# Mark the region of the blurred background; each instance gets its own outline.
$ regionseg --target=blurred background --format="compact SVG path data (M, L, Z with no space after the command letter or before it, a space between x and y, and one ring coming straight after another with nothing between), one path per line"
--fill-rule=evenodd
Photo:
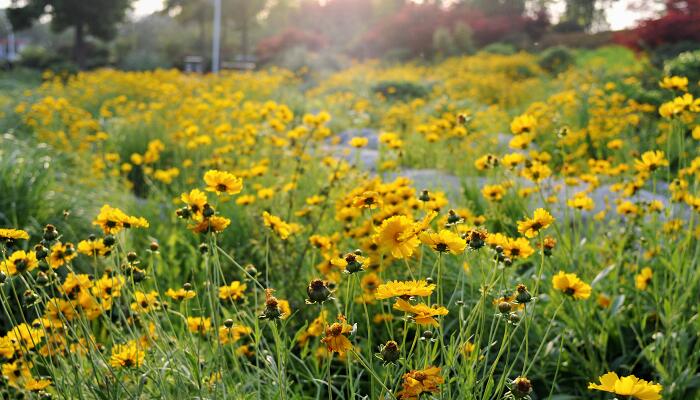
M0 61L4 68L50 69L71 71L109 66L127 70L173 68L205 73L218 65L223 69L250 69L276 65L296 71L333 71L347 67L355 61L370 58L391 61L428 61L480 51L511 53L522 50L537 52L557 46L588 48L617 44L648 52L652 61L667 59L682 52L700 48L700 0L451 0L438 1L380 0L0 0ZM214 42L217 37L221 40L217 52Z

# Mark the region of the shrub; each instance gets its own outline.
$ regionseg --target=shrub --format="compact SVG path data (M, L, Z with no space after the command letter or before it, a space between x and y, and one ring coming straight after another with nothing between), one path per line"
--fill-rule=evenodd
M566 70L575 63L575 57L572 51L566 47L562 46L557 46L544 50L541 54L538 63L543 70L555 75Z
M429 92L426 87L416 83L407 81L385 81L379 83L372 87L373 92L381 94L388 99L395 100L409 100L415 98L425 97Z
M516 53L516 48L512 44L501 42L496 42L488 45L481 49L482 52L493 54L504 55L512 55Z
M677 57L666 62L664 66L664 74L669 75L684 76L688 78L690 82L697 82L700 78L700 50L694 50L696 51L682 53Z

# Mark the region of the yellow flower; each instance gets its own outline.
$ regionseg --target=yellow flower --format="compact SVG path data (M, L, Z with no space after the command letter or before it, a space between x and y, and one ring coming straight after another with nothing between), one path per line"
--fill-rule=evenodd
M189 229L196 233L208 233L210 232L217 233L221 232L227 228L231 223L230 219L220 216L215 215L204 219L195 225L189 226Z
M535 210L533 218L531 219L528 218L522 221L518 221L518 232L524 235L529 238L532 238L538 235L540 231L545 229L551 225L554 221L554 219L549 212L541 208Z
M441 253L449 251L454 254L459 254L463 252L466 247L466 241L457 234L449 230L444 229L436 233L427 231L420 234L420 238L421 242L429 246L434 250Z
M375 298L380 300L395 297L408 298L416 296L421 297L430 296L436 287L436 284L429 284L424 280L418 281L419 280L407 281L403 282L397 281L391 281L385 284L378 285L375 295Z
M29 235L26 231L14 229L4 228L0 228L0 241L8 242L15 241L20 239L29 240Z
M665 77L658 83L661 88L684 91L687 91L688 83L688 78L684 77L676 76L669 77Z
M104 244L104 239L95 239L93 240L84 240L79 242L77 247L77 251L82 254L93 257L100 256L106 256L110 254L112 249Z
M125 228L129 228L133 227L138 228L148 228L149 224L144 218L129 216L119 209L108 205L104 205L93 224L102 227L105 234L114 234Z
M639 207L635 204L630 201L624 201L618 205L616 211L617 209L618 214L625 215L625 216L636 215L639 213Z
M640 172L652 172L660 167L669 165L669 161L666 159L663 151L648 151L642 154L641 159L635 161L635 169Z
M399 297L393 307L394 309L413 314L413 321L419 325L427 325L438 326L438 321L433 317L447 315L449 311L445 307L434 305L432 307L422 303L416 305L412 305L407 301Z
M158 293L154 291L147 293L140 291L134 291L134 301L131 305L131 310L139 312L147 312L155 310L159 308L160 304L158 300Z
M642 290L646 290L649 284L652 280L653 275L653 271L648 267L644 267L640 273L635 276L635 285L637 289Z
M502 185L485 185L482 189L481 193L487 200L494 201L500 201L505 194L506 190Z
M589 211L593 210L595 206L593 199L589 197L583 192L580 192L575 194L573 198L567 200L567 205L572 208L580 210Z
M242 283L238 281L233 281L228 285L219 287L219 298L223 300L230 300L235 301L243 299L245 296L245 290L247 289L247 285Z
M56 269L77 257L77 253L72 243L68 243L64 244L60 242L56 242L52 247L47 261L51 268Z
M206 190L209 191L214 192L218 195L223 193L232 195L241 192L243 185L242 179L228 172L213 170L208 170L204 176L204 180L207 185Z
M211 324L211 319L202 317L187 317L187 323L189 331L193 333L198 333L203 334L209 331Z
M376 191L365 191L359 196L355 196L352 203L352 207L363 208L367 208L374 209L382 206L382 199Z
M194 189L187 193L183 193L180 198L182 202L186 204L194 215L201 215L208 201L206 194L198 189Z
M145 357L145 352L136 341L131 341L124 344L120 344L116 345L112 348L111 355L109 362L112 367L117 368L122 368L139 367L143 364Z
M331 352L336 352L342 355L352 348L352 344L346 335L350 334L353 330L353 326L347 324L345 317L342 315L338 315L338 322L332 324L325 329L325 335L320 341L325 344L328 351Z
M177 301L186 300L196 297L196 292L190 289L181 288L175 289L170 288L166 291L165 295Z
M13 276L19 273L35 269L38 265L38 261L35 252L31 251L28 253L22 250L17 250L5 261L0 262L0 270L9 276Z
M390 252L395 258L407 258L411 256L420 243L419 239L416 236L416 230L412 219L403 215L397 215L384 220L380 226L376 230L373 240L382 250Z
M444 378L442 378L440 374L441 370L439 367L431 366L422 370L413 370L403 375L402 389L397 395L402 400L417 400L425 393L440 393L439 385L444 384Z
M270 228L276 233L277 233L282 240L286 240L289 236L299 231L301 228L299 225L285 222L279 217L272 215L265 210L262 215L263 217L263 222L265 226Z
M657 400L661 399L660 393L662 389L662 385L647 381L638 378L633 375L620 378L615 372L609 372L599 377L600 385L590 382L588 386L588 390L598 390L613 393L622 396L630 396L635 399L640 400Z
M219 339L223 345L230 344L236 342L242 338L251 334L253 330L249 327L245 326L233 326L229 327L225 326L221 326L219 329Z
M511 131L514 135L519 135L523 133L531 132L534 128L537 122L535 118L531 115L527 114L522 115L517 117L512 121L510 125Z
M357 148L367 147L369 141L368 138L362 137L353 137L349 142L350 146Z
M587 284L579 279L575 274L561 271L553 277L552 282L554 288L561 291L577 300L589 298L591 293L591 287Z

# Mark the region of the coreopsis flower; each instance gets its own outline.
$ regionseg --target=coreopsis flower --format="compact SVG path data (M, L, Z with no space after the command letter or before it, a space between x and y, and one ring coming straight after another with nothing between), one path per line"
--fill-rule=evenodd
M112 367L117 368L123 368L140 367L143 363L145 359L145 352L137 341L130 341L124 344L117 344L112 348L111 355L109 362Z
M588 390L598 390L607 392L622 396L628 396L634 399L641 400L657 400L661 399L662 386L639 378L633 375L623 377L619 377L616 372L609 372L599 377L599 384L590 382L588 386Z
M21 239L25 240L29 240L29 235L26 231L22 230L6 228L0 228L0 242L10 243L14 243L16 241Z
M319 279L313 279L307 287L307 292L308 298L306 299L306 303L309 304L319 303L320 304L332 298L332 291L326 284L323 280Z
M132 302L131 307L132 310L142 313L149 312L158 309L160 306L160 302L158 299L158 292L153 291L146 293L138 290L134 292L134 302Z
M61 287L64 293L70 298L74 298L77 293L86 290L90 290L94 285L89 275L85 274L81 274L69 273L66 277Z
M517 117L512 121L510 126L511 132L515 135L519 135L523 133L527 133L532 131L536 125L537 122L534 116L528 114L524 114Z
M338 316L338 321L330 325L325 328L325 335L320 341L325 344L328 352L336 352L342 355L352 348L352 344L347 336L354 331L354 327L348 324L345 317L341 313Z
M635 160L635 169L640 172L652 172L661 167L665 166L669 166L669 161L665 157L664 151L648 151L643 153L640 159Z
M179 301L191 299L196 296L196 292L192 288L190 284L185 284L184 287L176 289L169 288L164 294L174 300Z
M382 206L383 201L379 194L375 191L364 191L360 196L355 196L352 202L352 207L374 209Z
M527 179L535 183L538 183L552 175L551 169L545 164L540 162L535 161L528 166L522 170L521 175Z
M102 256L108 256L112 252L112 247L106 245L104 239L91 238L93 239L83 240L78 243L77 248L78 253L93 257Z
M241 300L245 298L245 290L247 289L247 285L238 281L232 281L229 285L221 286L219 289L219 298L222 300L227 300L236 301Z
M9 276L14 276L14 275L35 269L38 265L38 260L34 251L26 252L22 250L19 250L12 253L8 259L4 261L0 261L0 270Z
M93 295L98 298L107 299L114 297L121 297L121 290L125 283L125 279L122 275L108 274L104 274L101 278L96 280L91 290Z
M492 201L501 201L507 190L501 185L486 185L482 188L481 192L485 199Z
M373 240L382 250L389 252L396 258L407 258L411 256L420 243L416 235L416 230L412 219L403 215L397 215L384 220L380 226L376 230Z
M254 331L250 327L239 325L233 325L233 320L229 322L225 321L223 326L219 327L218 333L219 335L219 339L223 345L234 343L245 337L250 335Z
M672 76L668 77L664 77L659 83L659 86L662 88L683 91L687 91L688 87L688 78L679 76Z
M210 330L211 326L211 319L207 317L187 317L187 321L188 328L190 332L195 333L205 334Z
M403 375L402 390L396 394L400 400L418 400L422 394L427 393L434 394L440 391L439 386L445 382L444 378L440 375L441 371L440 367L431 366L422 370L413 370Z
M362 137L354 137L349 141L349 145L356 148L362 148L367 146L369 141L368 138Z
M421 303L414 305L399 297L392 308L412 314L413 321L419 325L425 325L438 326L438 322L434 317L448 315L448 309L444 307L435 305L431 306Z
M500 233L496 233L494 234L489 234L486 239L486 243L490 245L493 248L497 248L500 246L503 255L513 260L518 259L525 259L534 253L534 250L526 238L521 237L513 239L506 236Z
M207 218L203 218L200 222L195 225L189 226L189 229L196 233L219 233L226 229L230 225L231 221L230 219L217 215L213 215Z
M309 238L309 243L316 248L324 251L328 251L333 248L333 244L332 239L326 236L316 235L311 235Z
M587 284L578 278L576 274L572 273L566 273L561 271L553 277L552 282L554 288L578 300L589 298L591 293L591 287Z
M536 237L540 231L545 229L551 225L554 221L554 219L549 212L541 208L535 210L533 218L527 218L522 221L518 221L518 232L529 238Z
M148 221L141 217L137 217L129 216L119 209L104 204L93 224L99 226L103 229L105 234L114 234L125 228L148 228L149 226Z
M57 242L52 246L47 262L51 268L56 269L72 260L77 257L77 253L72 243L65 243Z
M232 195L240 193L243 187L243 183L242 179L228 172L213 170L208 170L204 176L204 180L207 186L205 190L214 192L218 195L222 193Z
M6 335L14 346L16 351L25 352L23 351L31 350L40 345L41 342L45 335L44 330L35 328L28 324L24 323L20 323L11 329Z
M395 280L379 285L376 290L375 298L380 300L395 297L399 297L404 299L408 299L412 297L425 297L430 296L436 287L436 284L430 284L424 280L417 280L401 282Z
M443 229L436 233L428 231L421 233L419 237L422 243L428 245L434 250L441 253L450 252L453 254L460 254L466 249L466 241L457 234L449 230Z
M298 224L288 223L284 221L279 217L272 215L265 210L262 215L263 217L263 222L265 226L273 230L282 240L286 240L290 236L302 229Z
M584 192L580 192L575 194L573 198L567 200L567 206L578 210L587 211L592 211L595 206L593 199L589 197Z
M499 163L498 157L492 154L487 154L482 156L475 160L474 165L477 170L481 171L497 167Z
M194 189L187 193L183 193L180 198L183 203L185 203L191 213L196 216L202 216L205 206L209 203L207 197L205 193L198 189Z
M631 216L638 215L639 213L639 208L637 205L630 201L624 201L619 204L618 205L616 209L617 213L626 216Z
M635 276L635 285L637 289L641 290L645 290L651 282L653 277L653 273L652 268L646 267L641 270L641 272Z

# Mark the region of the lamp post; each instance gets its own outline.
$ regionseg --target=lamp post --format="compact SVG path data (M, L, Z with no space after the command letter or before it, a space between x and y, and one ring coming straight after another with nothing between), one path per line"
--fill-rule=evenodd
M220 52L221 30L221 11L222 5L221 0L213 0L214 2L213 32L212 51L212 73L218 73L220 69Z

